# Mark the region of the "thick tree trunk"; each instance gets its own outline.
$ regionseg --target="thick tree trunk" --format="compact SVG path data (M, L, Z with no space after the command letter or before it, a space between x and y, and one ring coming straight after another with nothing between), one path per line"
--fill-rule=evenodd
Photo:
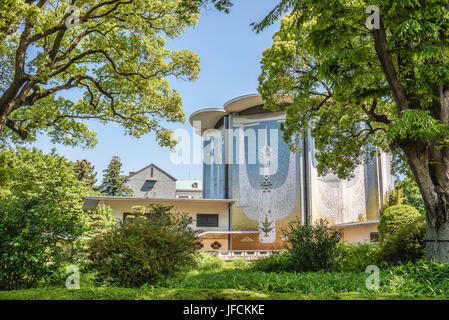
M407 159L414 175L424 201L426 209L426 220L427 228L426 245L427 259L442 262L449 262L449 165L449 154L446 148L437 148L427 145L422 145L422 150L418 150L416 145L413 150L406 150Z
M433 227L431 222L427 220L427 231L426 254L427 260L432 260L440 262L449 262L449 223L445 223L438 228Z

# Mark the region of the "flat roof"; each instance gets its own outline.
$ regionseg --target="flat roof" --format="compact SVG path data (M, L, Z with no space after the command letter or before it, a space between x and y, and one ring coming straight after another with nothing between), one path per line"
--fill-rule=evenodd
M232 199L215 199L193 198L161 198L139 197L135 197L113 196L88 196L84 199L83 206L83 210L91 210L95 209L99 201L105 200L124 201L147 201L156 203L171 202L208 203L223 203L232 204L236 201Z
M352 227L361 226L365 225L369 225L378 224L379 222L379 220L367 220L369 221L354 222L338 224L332 225L331 228L335 228Z

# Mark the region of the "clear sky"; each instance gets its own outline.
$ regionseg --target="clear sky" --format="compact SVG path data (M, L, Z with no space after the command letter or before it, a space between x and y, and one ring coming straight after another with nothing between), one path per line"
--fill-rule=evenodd
M271 46L273 33L279 28L279 22L267 29L262 33L257 34L251 30L249 23L261 20L275 5L278 0L237 0L234 5L230 14L221 13L211 8L200 15L198 26L194 29L190 29L179 38L172 40L167 40L167 47L171 49L178 49L187 48L198 54L201 60L201 70L198 80L194 82L171 80L171 86L179 91L183 100L183 105L186 115L186 123L169 124L167 127L174 129L183 128L193 132L188 120L190 114L200 109L212 107L222 107L225 102L238 96L252 93L256 93L260 71L260 61L263 50ZM98 143L96 147L92 149L72 148L50 143L47 137L41 136L34 145L48 153L53 148L70 160L86 159L95 165L100 183L103 171L114 154L122 159L124 173L138 170L149 164L154 163L178 179L202 179L202 168L201 164L177 165L171 162L169 148L159 146L155 140L154 134L148 134L137 139L124 135L123 129L113 123L105 126L97 122L89 122L90 128L97 132ZM73 95L73 99L78 99L78 94L69 92L63 96Z

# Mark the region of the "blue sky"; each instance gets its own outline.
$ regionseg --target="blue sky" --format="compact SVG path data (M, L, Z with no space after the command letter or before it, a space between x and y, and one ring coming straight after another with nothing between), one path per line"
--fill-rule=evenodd
M182 128L192 132L188 119L191 114L199 109L211 107L222 107L225 102L238 96L256 92L260 70L260 61L263 50L271 46L273 33L279 28L279 22L267 29L262 33L257 34L251 30L250 23L261 20L276 4L278 0L240 0L235 2L230 14L220 13L212 9L202 12L196 29L190 29L179 38L172 40L167 40L167 47L171 49L178 49L187 48L198 54L201 60L201 70L198 80L194 82L171 80L171 86L179 91L183 100L183 105L186 115L186 124L168 124L169 129ZM90 128L97 132L98 143L96 147L92 149L72 148L50 143L47 137L41 136L34 145L48 153L53 148L70 160L86 159L95 165L100 183L103 171L114 154L122 159L124 173L139 170L150 163L154 163L178 179L202 179L202 165L198 164L184 165L176 165L171 162L169 148L160 147L155 140L154 134L148 134L137 139L124 135L123 130L119 126L112 124L105 126L96 122L89 122ZM78 98L77 92L63 94L67 97L73 94L73 100Z

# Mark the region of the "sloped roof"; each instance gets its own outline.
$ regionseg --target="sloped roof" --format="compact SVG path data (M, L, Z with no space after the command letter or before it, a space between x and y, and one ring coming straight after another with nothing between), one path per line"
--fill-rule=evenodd
M151 167L153 167L160 171L174 181L176 181L178 180L171 175L156 165L152 163L147 166L135 172L130 173L130 174L131 175L127 176L127 180L128 179L133 176Z

